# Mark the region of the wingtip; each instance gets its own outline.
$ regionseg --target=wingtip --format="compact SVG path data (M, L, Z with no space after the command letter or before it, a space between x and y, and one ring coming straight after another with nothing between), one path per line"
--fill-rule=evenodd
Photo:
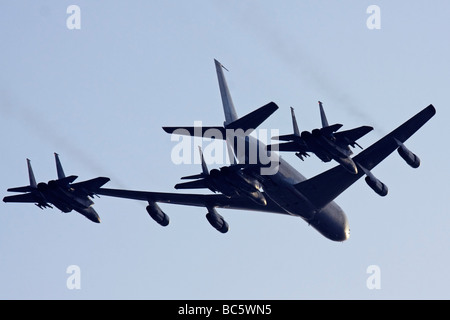
M430 104L427 108L428 109L431 111L433 115L436 114L436 108L432 105L434 104Z

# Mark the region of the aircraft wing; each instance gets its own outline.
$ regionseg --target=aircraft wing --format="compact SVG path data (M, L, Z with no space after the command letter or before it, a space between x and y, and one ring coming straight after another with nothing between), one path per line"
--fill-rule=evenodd
M25 193L27 194L23 194L11 196L7 196L3 198L3 201L6 202L27 203L39 203L41 200L35 194L31 193Z
M85 195L93 196L93 194L96 194L99 189L100 188L109 181L110 181L110 179L105 177L100 177L77 183L71 184L71 188L73 188L77 193Z
M266 148L269 150L283 151L294 152L299 152L303 153L310 152L310 150L302 146L295 142L285 142L287 143L275 144L270 145Z
M353 160L360 169L361 166L370 171L400 146L395 139L403 143L425 124L429 120L433 117L436 111L432 104L420 112L390 133L354 157ZM294 186L318 208L322 208L332 201L360 178L364 175L364 171L358 169L358 175L351 174L340 165Z
M123 198L138 200L172 204L194 206L212 208L224 208L242 210L262 211L275 213L286 214L286 212L267 197L267 205L265 206L259 205L243 197L233 197L229 198L221 194L209 194L211 195L195 194L167 193L143 191L138 191L115 189L100 188L97 192L97 194L102 195Z
M357 128L349 130L338 132L334 134L335 137L339 143L343 143L347 145L351 145L354 146L354 145L358 139L359 139L365 135L369 132L373 130L373 127L367 126L362 126Z

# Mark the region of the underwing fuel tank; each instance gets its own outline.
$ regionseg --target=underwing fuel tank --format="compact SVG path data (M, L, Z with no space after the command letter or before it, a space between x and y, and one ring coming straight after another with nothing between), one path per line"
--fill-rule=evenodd
M149 200L149 204L146 208L147 211L152 218L154 220L159 224L164 227L168 225L169 223L169 218L161 209L157 204L156 202L150 201Z
M229 230L229 226L228 224L220 214L213 208L208 208L208 212L206 215L206 217L209 223L217 230L222 233L227 233Z
M395 139L399 147L397 150L399 154L405 161L405 162L413 168L418 168L420 165L420 158L408 149L407 149L405 145L396 139Z

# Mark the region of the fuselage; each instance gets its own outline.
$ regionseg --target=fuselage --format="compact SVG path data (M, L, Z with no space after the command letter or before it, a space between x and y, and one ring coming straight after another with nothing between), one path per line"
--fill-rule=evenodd
M313 130L312 134L306 131L302 133L302 138L305 142L310 150L320 159L324 162L328 162L334 160L341 164L346 170L353 174L357 174L358 172L356 165L351 158L351 156L353 153L348 146L342 146L337 144L317 131Z
M270 154L272 163L279 163L277 170L271 170L270 174L261 174L261 169L259 174L256 174L264 189L265 196L269 198L274 202L288 214L295 216L299 216L323 235L329 239L336 241L346 241L349 237L349 227L347 218L344 212L335 202L331 202L323 208L317 208L303 195L295 187L295 185L307 179L288 163L275 153ZM247 150L266 150L264 143L252 136L245 136L245 143L249 146ZM258 160L264 164L264 159L258 156ZM258 148L254 147L258 144Z
M74 210L78 212L86 217L90 220L97 223L101 221L98 215L95 211L92 206L94 203L89 197L85 196L80 196L75 194L75 190L71 188L63 188L54 181L49 181L48 184L44 183L38 183L38 189L47 201L54 205L63 212L68 213Z

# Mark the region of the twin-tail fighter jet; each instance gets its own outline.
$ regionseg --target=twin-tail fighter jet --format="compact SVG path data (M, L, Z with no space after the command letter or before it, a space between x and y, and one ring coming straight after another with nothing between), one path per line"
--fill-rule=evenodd
M225 118L224 126L206 127L162 127L168 133L202 137L210 129L216 130L216 140L220 138L227 142L230 160L239 154L239 146L245 145L246 150L265 150L268 157L256 157L256 163L249 162L249 154L237 158L239 162L238 167L229 166L217 171L209 172L202 159L203 172L199 175L186 177L195 181L176 185L177 189L185 189L191 187L205 187L222 194L196 194L141 191L100 188L97 193L101 195L148 201L147 212L156 222L165 227L169 224L169 216L161 210L157 203L185 205L205 208L207 212L206 217L209 223L221 233L226 233L229 228L224 218L217 212L217 208L259 211L289 215L301 218L325 237L334 241L344 241L349 238L350 232L347 216L334 200L361 177L366 176L366 183L378 194L384 197L387 193L387 187L373 175L372 170L394 151L398 150L401 157L412 167L417 167L419 162L418 157L406 148L404 143L429 120L433 117L436 111L432 104L428 106L387 135L353 157L347 156L353 163L350 168L340 164L314 177L307 179L276 153L266 149L266 145L250 133L279 107L272 102L242 117L238 117L223 73L223 66L215 59L216 68ZM266 201L257 201L246 192L241 192L252 184L247 177L253 177L262 188L254 186ZM347 145L356 144L356 139L372 129L368 127L351 135L347 133L346 140L338 135ZM264 174L262 169L267 163L261 159L271 158L271 163L276 163L277 170L270 170ZM340 126L330 127L326 124L320 134L328 136L338 130ZM240 131L228 140L228 131ZM326 150L333 150L332 146Z
M340 124L329 125L322 103L319 100L320 115L321 113L322 128L312 130L312 132L304 131L300 134L293 108L291 106L291 113L293 128L293 134L272 137L272 139L289 142L268 146L269 151L274 145L280 151L286 151L295 152L296 156L302 160L309 156L308 152L312 152L320 159L324 162L328 162L334 160L341 164L347 171L353 174L357 174L358 170L357 166L350 156L353 154L349 146L362 148L356 141L374 129L369 126L363 126L346 131L336 132L344 125Z
M258 179L252 176L252 172L256 165L244 164L243 165L234 163L232 165L223 167L209 171L204 159L201 148L199 147L202 169L202 173L180 178L183 180L195 180L188 182L180 183L175 185L175 189L199 189L206 188L215 193L219 192L229 198L236 197L242 197L250 200L261 206L265 206L267 202L261 190L262 186ZM227 232L229 228L228 224L223 219L218 213L212 214L208 213L206 217L210 223L223 233ZM220 224L215 223L215 217L219 218Z
M78 177L74 175L66 177L61 164L58 154L55 152L55 159L58 179L49 181L48 183L37 183L31 166L31 162L28 158L27 161L30 185L28 186L11 188L6 191L13 192L19 192L25 194L4 197L3 202L33 203L41 209L48 208L52 208L52 204L66 214L74 210L78 212L90 220L96 223L100 223L100 217L92 206L94 203L91 198L96 194L100 187L109 181L109 178L101 177L77 183L73 183Z

